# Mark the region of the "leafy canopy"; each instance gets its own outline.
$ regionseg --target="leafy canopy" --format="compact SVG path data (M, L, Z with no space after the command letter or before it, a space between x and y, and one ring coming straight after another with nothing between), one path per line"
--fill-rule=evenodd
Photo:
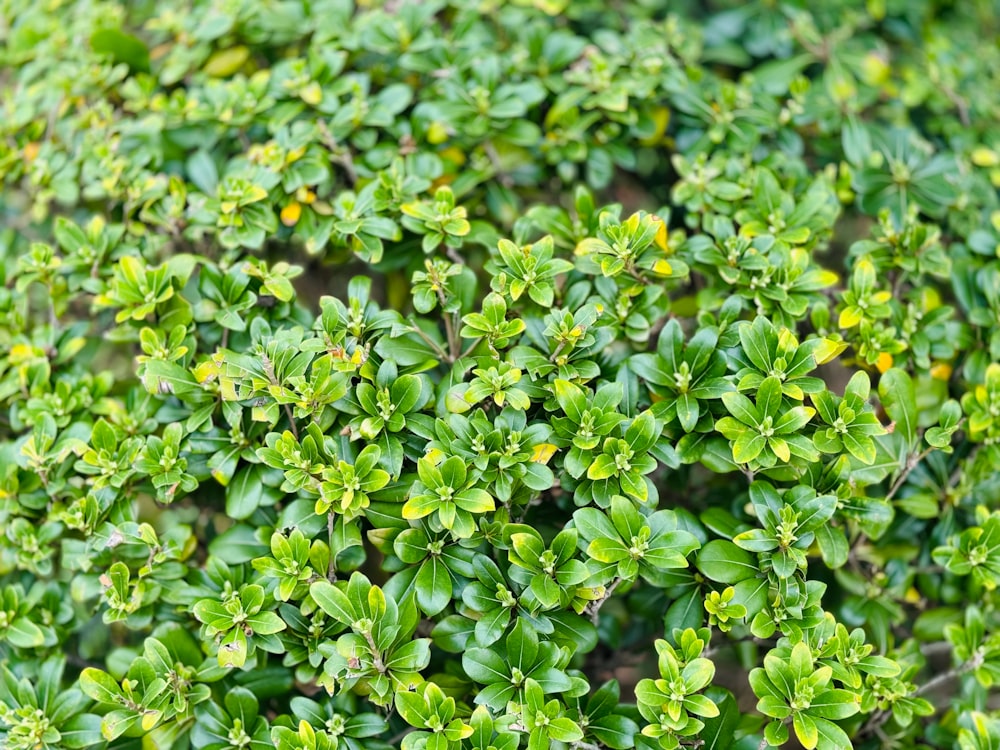
M14 750L97 748L184 750L518 750L998 747L1000 528L1000 53L995 2L910 0L604 2L600 0L194 0L0 1L0 746Z

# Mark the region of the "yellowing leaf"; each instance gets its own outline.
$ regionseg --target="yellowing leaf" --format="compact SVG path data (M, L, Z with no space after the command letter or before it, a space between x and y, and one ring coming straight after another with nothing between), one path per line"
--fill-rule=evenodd
M434 121L429 124L426 136L428 142L435 145L441 144L447 140L449 136L448 128L445 124L439 121Z
M557 16L563 13L569 5L570 0L533 0L532 4L537 9L550 16Z
M40 352L37 352L34 347L26 344L17 344L10 348L9 359L12 364L19 364L27 360L40 356Z
M148 710L143 713L141 724L143 731L150 731L156 726L162 716L162 712L154 710Z
M666 223L658 217L654 216L654 222L657 226L657 231L654 240L655 245L665 252L668 250L668 236Z
M974 149L971 155L971 159L974 164L981 167L993 167L1000 166L1000 154L990 148L984 147L979 147Z
M861 322L862 318L860 311L858 308L852 306L844 309L840 314L838 324L840 328L851 328L857 325Z
M601 251L607 247L606 243L596 238L585 238L578 243L573 253L578 256L584 256L592 253Z
M267 198L268 194L267 190L261 186L255 185L251 187L248 199L248 202L258 202Z
M652 112L652 118L655 126L654 131L651 135L639 141L640 145L645 146L653 146L659 144L662 140L665 132L670 120L670 110L664 106L659 106Z
M884 373L890 369L893 365L893 358L891 354L887 352L881 352L878 357L876 362L876 366L880 373Z
M890 79L891 71L890 65L884 56L877 52L873 51L864 56L862 63L862 78L867 85L876 86L881 86Z
M659 275L668 276L672 273L672 265L665 259L659 259L654 264L652 270L655 273Z
M299 93L300 98L307 104L314 107L318 106L322 102L323 96L322 89L318 82L313 81L306 85Z
M443 149L440 153L442 158L459 166L464 165L467 160L466 154L457 147L454 146ZM448 183L453 180L453 176L449 175L445 175L438 179Z
M942 381L948 381L952 375L953 369L951 365L947 363L937 363L930 368L930 374L932 378Z
M547 464L557 450L557 446L545 442L534 447L532 456L530 460L535 463Z
M294 226L299 220L301 216L302 210L301 204L294 201L284 207L281 212L280 217L282 224L289 227Z
M838 283L839 279L839 275L833 271L827 270L823 270L817 275L818 282L824 287L832 286Z
M823 339L822 343L814 353L814 359L818 365L826 364L835 358L847 348L847 343L843 341L838 341L831 339Z
M444 452L436 448L432 448L425 453L424 458L432 464L436 466L441 463L445 456Z
M230 378L220 378L220 392L224 400L229 401L234 401L238 400L235 388L235 381Z
M795 349L799 346L798 340L793 331L787 328L783 328L779 331L778 342L779 351L789 351Z
M772 438L768 440L768 444L771 449L780 460L787 463L791 457L789 446L785 440L778 438Z
M220 370L218 364L212 360L206 360L195 367L192 372L199 383L205 383L218 377Z
M224 50L219 50L210 57L202 70L209 76L221 78L230 77L240 70L249 58L250 54L248 47L241 45Z

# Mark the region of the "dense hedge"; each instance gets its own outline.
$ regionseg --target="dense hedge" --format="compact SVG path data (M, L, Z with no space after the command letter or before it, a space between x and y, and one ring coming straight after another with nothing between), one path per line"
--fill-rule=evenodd
M1000 12L990 0L755 1L455 0L0 0L0 745L15 750L98 747L282 750L598 748L997 748L1000 720L989 690L1000 677L1000 325Z

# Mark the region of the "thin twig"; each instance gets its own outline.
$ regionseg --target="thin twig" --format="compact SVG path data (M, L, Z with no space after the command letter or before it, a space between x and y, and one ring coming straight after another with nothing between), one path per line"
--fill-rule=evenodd
M478 337L472 341L469 345L461 354L459 358L461 359L467 357L478 345L483 339L483 337Z
M968 671L968 666L964 664L960 666L938 675L922 685L914 692L914 695L921 695L930 692L941 685L951 681L957 678L966 671Z
M953 89L949 86L944 85L940 85L940 90L949 100L954 105L958 112L961 123L965 126L970 126L970 120L967 102Z
M351 153L347 147L343 147L339 145L330 130L326 122L320 119L317 124L321 139L331 153L331 160L343 167L349 182L352 187L357 183L358 177Z
M466 265L463 257L458 252L456 248L450 245L445 245L445 254L452 262L458 265Z
M439 355L442 359L446 360L450 357L444 350L419 327L416 323L411 320L412 330Z
M492 141L486 140L482 145L485 152L494 170L495 175L501 184L505 187L512 187L514 183L513 179L503 170L499 155Z
M602 597L590 603L587 608L588 613L590 614L592 623L597 626L599 620L599 613L605 602L611 597L615 590L622 582L621 577L616 577L606 589Z
M334 551L333 537L334 535L334 513L331 509L328 513L327 527L328 531L329 558L328 563L327 578L331 583L336 581L336 574L335 559L336 555Z
M958 678L967 672L975 669L982 664L983 656L978 651L973 657L960 665L934 677L924 684L920 686L913 692L912 696L919 696L930 692L942 685ZM881 726L891 717L891 710L875 711L859 731L859 736L864 736L870 733L879 733Z
M455 326L452 320L452 314L446 313L443 316L448 344L448 361L454 363L458 357L459 351L459 342L456 333Z
M885 499L886 502L890 502L903 484L909 475L923 459L936 449L932 446L930 446L919 453L911 454L908 458L902 471L890 489Z
M286 403L282 405L289 422L291 432L298 442L299 434L290 404Z

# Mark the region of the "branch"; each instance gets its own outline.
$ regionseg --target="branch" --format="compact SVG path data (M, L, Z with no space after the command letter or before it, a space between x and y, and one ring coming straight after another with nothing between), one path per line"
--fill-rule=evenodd
M920 696L958 678L964 674L975 669L983 663L983 654L978 650L971 658L960 665L934 677L926 683L917 688L911 695ZM879 732L881 727L891 716L891 711L887 710L875 711L859 731L859 736Z
M590 603L585 611L590 614L592 623L597 626L599 619L599 613L604 604L613 594L615 590L622 582L621 577L616 577L606 589L602 597Z
M910 454L902 471L890 489L885 499L886 502L890 502L903 484L909 475L923 459L936 449L931 445L924 450L918 453Z

